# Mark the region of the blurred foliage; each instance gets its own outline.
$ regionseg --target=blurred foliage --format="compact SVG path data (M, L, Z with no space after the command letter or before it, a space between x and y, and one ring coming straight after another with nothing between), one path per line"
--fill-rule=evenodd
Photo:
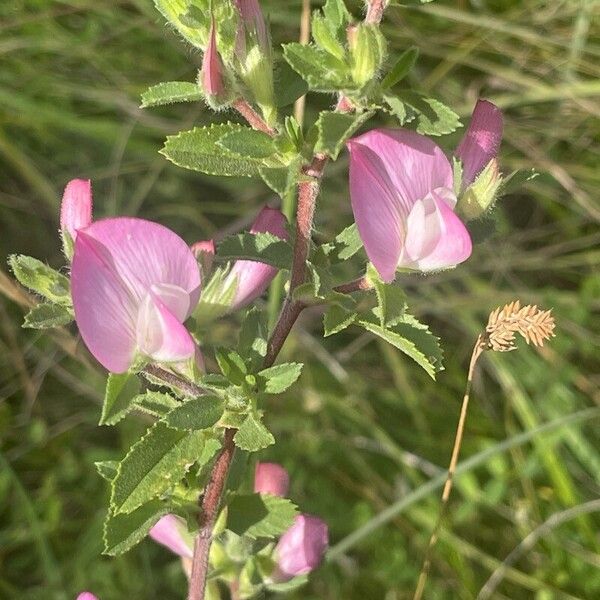
M284 349L282 358L307 362L299 386L269 402L267 419L279 442L264 457L283 463L292 475L292 498L306 511L318 514L330 522L333 545L441 472L448 463L470 349L490 310L514 298L554 308L558 337L539 353L527 346L505 356L484 356L477 374L462 455L463 459L541 424L599 404L600 210L597 193L600 183L600 22L597 0L451 0L389 9L384 27L393 55L414 44L422 53L410 83L436 95L467 117L479 94L504 107L507 121L501 163L504 170L535 167L544 175L504 200L494 215L496 234L478 246L469 262L454 270L430 277L402 276L412 309L443 339L447 366L435 382L397 351L354 328L322 341L319 309L307 311ZM157 153L166 135L212 119L201 104L139 110L140 92L160 80L193 80L201 58L166 27L150 0L13 0L0 3L0 255L22 252L61 266L57 229L60 194L66 181L76 176L93 178L96 215L137 214L169 224L190 241L240 231L272 194L260 181L212 178L175 168ZM98 427L103 375L69 332L42 334L19 328L26 299L4 275L0 271L0 599L71 599L82 589L92 589L102 600L182 598L185 582L178 561L150 541L117 559L100 556L105 483L95 472L93 461L118 458L144 424L126 423L113 430ZM450 503L449 526L435 551L427 598L474 598L491 573L523 538L553 514L598 497L600 465L597 413L589 418L538 435L460 476ZM323 566L294 597L305 599L410 599L439 503L438 488ZM600 597L599 517L591 513L556 527L506 571L495 598L591 599ZM317 217L317 237L329 238L350 223L345 155L329 168ZM301 2L263 1L278 43L297 38ZM233 341L233 322L220 321L209 342ZM328 103L326 97L309 97L307 123ZM456 144L459 134L440 139L448 150Z

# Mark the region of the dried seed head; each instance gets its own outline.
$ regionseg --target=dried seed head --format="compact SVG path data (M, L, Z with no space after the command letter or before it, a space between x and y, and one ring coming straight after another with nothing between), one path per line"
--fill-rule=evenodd
M515 342L515 334L519 333L527 342L539 347L543 346L544 342L554 336L555 322L550 310L545 311L540 309L535 305L527 305L522 307L517 299L503 307L499 307L490 314L483 340L486 348L496 351L504 352L516 349Z

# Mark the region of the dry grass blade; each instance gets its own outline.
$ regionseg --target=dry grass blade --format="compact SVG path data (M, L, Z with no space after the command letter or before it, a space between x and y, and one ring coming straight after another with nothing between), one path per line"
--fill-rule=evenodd
M544 342L554 336L555 322L550 310L541 310L535 305L527 305L522 307L517 299L503 307L499 307L492 312L489 317L483 341L487 349L502 352L510 351L516 349L515 342L515 334L519 333L527 342L539 347L543 346Z

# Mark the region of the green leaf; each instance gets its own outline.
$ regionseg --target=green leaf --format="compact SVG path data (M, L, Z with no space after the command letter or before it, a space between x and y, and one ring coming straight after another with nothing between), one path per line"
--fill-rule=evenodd
M202 432L190 432L171 429L165 423L159 422L152 426L142 438L132 446L119 466L117 475L112 484L111 506L114 513L130 513L145 503L177 484L201 454L205 443L205 438Z
M227 123L225 124L216 124L206 127L197 127L189 131L182 132L173 136L168 136L164 146L160 152L169 160L179 166L212 175L229 176L259 176L259 166L265 164L263 159L242 157L227 150L218 143L226 135L247 130L248 128L238 124Z
M340 60L344 60L346 55L346 51L343 45L336 36L336 26L332 24L316 10L313 14L311 28L313 38L315 42L319 47Z
M38 260L29 256L13 254L9 256L8 262L17 280L24 286L54 303L69 307L72 305L70 290L70 283L67 277Z
M108 377L105 392L102 413L99 423L101 425L113 425L120 421L132 408L133 401L139 392L140 386L140 382L137 375L128 373L118 374L111 373Z
M235 534L252 538L273 538L285 532L293 523L295 517L298 513L297 507L288 499L265 494L235 494L228 504L227 509L227 528Z
M243 359L237 352L227 349L217 349L215 353L215 357L223 375L230 381L236 385L241 385L244 381L245 377L248 373L247 368Z
M73 312L69 307L57 304L47 303L41 303L31 309L25 317L23 325L24 328L41 329L46 329L64 326L72 322L74 318Z
M107 481L111 482L117 474L118 465L118 461L106 460L108 461L98 461L94 463L99 474L103 478Z
M121 554L127 551L142 540L161 517L170 512L168 505L158 500L147 503L128 514L108 514L104 524L104 554L113 556Z
M252 233L247 232L228 237L219 244L217 254L217 259L236 260L240 259L257 261L265 263L280 269L289 269L292 261L292 249L289 243L270 233Z
M242 324L239 336L238 347L240 354L246 358L250 372L254 372L262 363L266 355L268 338L269 334L268 327L268 317L265 311L260 311L255 307L248 311Z
M155 5L158 10L177 30L188 42L197 47L203 49L206 44L206 32L198 28L195 23L186 23L185 17L190 6L190 0L154 0Z
M141 95L142 102L140 106L142 108L165 105L181 102L187 102L198 101L202 99L202 94L197 84L192 82L172 81L170 82L163 82L151 87Z
M194 310L193 317L198 325L201 326L211 322L227 313L234 300L237 288L237 278L228 278L230 270L228 266L214 269L211 278L202 290L200 301Z
M282 108L291 105L299 98L308 92L308 85L304 80L287 62L281 61L278 65L275 74L274 87L275 85L275 99L277 108Z
M343 0L327 0L322 10L325 17L331 25L337 32L338 37L345 34L346 26L352 21L352 17L347 9Z
M225 406L224 400L218 396L210 395L206 395L195 398L193 398L181 404L168 413L164 419L167 425L175 429L184 430L199 430L208 429L218 422L223 414Z
M277 394L282 392L289 388L299 377L303 367L303 363L282 363L260 371L258 374L260 385L263 392L270 394Z
M439 346L439 339L430 332L427 326L422 324L409 314L405 313L401 322L386 329L379 324L379 319L371 318L362 318L358 320L358 324L368 331L380 337L400 350L416 362L434 379L437 372L442 370L442 352Z
M308 84L311 90L325 92L333 92L353 87L350 75L350 70L347 64L330 54L312 45L303 45L295 42L283 45L284 57L290 65Z
M146 391L145 393L137 395L133 400L131 407L133 409L138 409L149 414L160 418L164 416L170 411L181 404L180 402L168 394L154 391Z
M385 328L396 323L403 317L406 307L406 296L403 290L396 285L384 283L380 278L378 272L370 263L367 270L368 278L375 290L378 302L378 306L374 309L374 314L379 318L381 327Z
M415 64L419 53L418 48L412 46L402 53L392 68L382 80L381 85L384 90L391 88L405 78L407 74L411 71Z
M326 154L335 160L346 142L374 113L368 112L350 114L346 114L333 111L322 111L316 123L318 134L315 151Z
M244 420L234 437L234 441L237 447L250 452L255 452L265 448L275 443L274 437L263 424L255 414L249 414Z
M421 94L410 91L404 91L396 96L385 94L384 99L390 110L398 119L401 125L410 122L416 118L417 125L416 131L424 135L440 136L451 133L461 126L458 115L451 109L436 99L426 97Z
M260 159L268 157L275 153L275 149L272 137L263 132L252 129L247 126L238 130L226 134L219 139L217 144L227 151L243 157L254 159Z
M321 247L323 251L329 258L332 263L344 262L356 254L364 246L355 223L346 228L334 238L333 242L325 244Z
M356 312L349 311L337 304L333 304L327 307L323 320L324 328L324 337L326 337L337 333L345 329L356 321L357 316Z
M283 198L289 194L295 186L299 179L299 172L302 161L302 157L299 155L292 159L287 167L281 167L273 168L261 166L259 169L260 174L264 182L276 193Z

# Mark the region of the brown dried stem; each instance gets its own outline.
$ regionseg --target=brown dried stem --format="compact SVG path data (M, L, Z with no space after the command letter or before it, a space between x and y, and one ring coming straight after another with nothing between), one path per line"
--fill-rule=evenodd
M413 600L421 600L431 565L431 556L438 539L440 528L446 513L463 437L473 377L478 359L485 350L503 352L515 350L515 334L519 333L527 342L539 347L543 346L544 342L554 336L555 323L550 310L544 311L535 306L529 305L522 307L518 300L496 309L490 315L484 332L478 336L471 356L464 395L446 480L443 490L440 511L429 541Z

